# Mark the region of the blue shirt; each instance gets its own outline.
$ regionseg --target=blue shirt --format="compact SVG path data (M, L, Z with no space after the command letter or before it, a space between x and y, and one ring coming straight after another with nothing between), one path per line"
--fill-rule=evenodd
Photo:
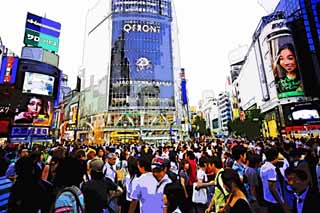
M0 176L0 213L6 213L8 210L8 202L10 194L10 190L13 184L11 180L9 180L6 176L2 176L1 178Z
M297 213L302 213L303 209L304 202L306 197L309 190L309 186L301 195L299 195L296 193L294 193L294 195L296 198Z

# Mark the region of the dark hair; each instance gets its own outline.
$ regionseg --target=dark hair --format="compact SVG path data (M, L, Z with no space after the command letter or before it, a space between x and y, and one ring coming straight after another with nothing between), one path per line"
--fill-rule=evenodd
M190 150L186 152L186 156L189 157L190 160L195 160L195 156L193 151Z
M145 156L141 156L138 160L138 164L139 166L144 168L145 170L146 171L151 172L151 159Z
M179 174L181 170L185 170L184 169L185 164L189 164L189 163L186 159L182 159L179 164ZM188 170L190 170L190 166L189 169ZM190 171L186 171L188 172Z
M139 171L137 166L137 162L138 162L136 158L132 156L130 156L127 161L128 161L128 170L130 177L131 178L132 178L136 175L139 175Z
M235 160L239 160L241 155L244 155L245 154L247 150L241 145L238 145L232 148L232 155Z
M187 212L187 209L186 211L185 207L184 191L180 184L177 184L173 182L172 183L168 183L164 188L164 193L167 197L168 201L168 211L169 213L174 212L175 208L176 210L178 206L182 212Z
M235 183L238 188L246 195L246 191L244 186L242 182L241 181L240 177L238 173L232 169L228 168L225 168L223 172L222 170L222 174L221 176L224 184L230 189L232 189L232 183Z
M251 152L249 152L248 151L247 156L246 158L249 163L249 167L254 168L255 168L257 164L259 161L258 159L260 158L255 154Z
M25 104L21 107L20 108L20 112L24 112L28 110L28 106L30 102L30 100L34 98L37 99L41 100L42 105L40 110L39 114L48 115L48 103L42 98L36 95L30 95L32 96L27 96L25 100L24 98L24 102Z
M74 185L79 187L79 186L82 181L82 173L81 162L77 159L69 157L66 158L61 160L57 168L57 170L54 182L57 187L61 187L70 186Z
M271 148L267 149L265 153L266 157L266 160L270 162L276 159L277 159L277 158L279 154L279 152L277 148Z
M0 177L5 175L7 169L9 164L8 163L5 158L0 156Z
M208 159L208 163L212 165L213 163L217 169L221 169L222 167L222 161L220 157L216 156L212 157L211 155Z
M208 162L206 157L201 157L199 160L199 165L200 167L204 167L205 165L206 163L207 165L207 161Z
M302 169L289 167L289 169L288 167L285 171L286 178L287 177L290 175L294 174L302 181L307 181L308 179L308 175L305 170Z
M283 50L288 49L290 50L294 57L296 61L296 63L298 63L294 47L292 43L286 43L282 45L281 45L278 50L275 63L277 65L274 65L275 72L277 71L280 73L275 73L275 76L277 76L280 78L281 78L285 75L287 71L280 65L280 55ZM297 79L299 79L298 64L295 70L294 70L297 76ZM279 76L277 75L281 75Z

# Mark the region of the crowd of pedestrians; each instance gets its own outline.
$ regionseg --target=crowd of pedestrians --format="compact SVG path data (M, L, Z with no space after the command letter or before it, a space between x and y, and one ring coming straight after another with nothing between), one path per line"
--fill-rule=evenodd
M3 146L0 150L0 213L13 212L43 213L50 212L61 213L65 212L84 213L133 213L137 212L146 213L206 213L219 212L232 213L236 212L247 213L303 213L316 212L320 204L320 142L319 138L286 140L280 141L276 140L258 139L254 141L228 138L223 140L219 139L196 141L182 141L168 145L164 144L160 145L134 144L102 146L89 146L74 144L60 144L45 146L36 145L28 149L24 144Z

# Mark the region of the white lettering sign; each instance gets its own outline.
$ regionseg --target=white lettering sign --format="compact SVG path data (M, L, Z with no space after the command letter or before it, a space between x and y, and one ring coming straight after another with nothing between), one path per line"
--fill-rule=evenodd
M131 32L138 32L155 33L160 33L160 25L145 24L135 23L127 23L123 26L123 30L128 33Z
M27 34L27 39L30 40L37 42L46 43L47 45L58 46L57 42L50 40L41 38L38 36L30 34Z

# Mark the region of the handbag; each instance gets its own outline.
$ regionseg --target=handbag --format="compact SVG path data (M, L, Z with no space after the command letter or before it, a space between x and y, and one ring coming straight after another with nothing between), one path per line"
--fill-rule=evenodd
M202 204L207 204L208 200L207 193L207 189L205 188L198 189L198 190L196 189L197 183L193 183L193 187L192 202Z

